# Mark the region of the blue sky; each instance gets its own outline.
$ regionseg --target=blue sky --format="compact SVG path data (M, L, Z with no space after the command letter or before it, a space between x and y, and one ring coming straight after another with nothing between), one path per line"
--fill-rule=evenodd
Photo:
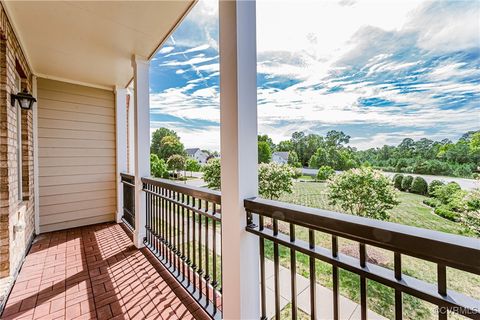
M277 142L288 139L294 131L323 134L332 129L341 130L352 136L351 145L361 149L399 143L403 138L458 139L465 131L480 129L480 1L359 1L351 0L329 1L275 1L257 0L257 57L258 117L259 133L268 134ZM218 9L217 1L201 0L156 55L151 63L150 97L151 107L151 130L164 126L176 130L186 147L196 147L219 150L219 116Z

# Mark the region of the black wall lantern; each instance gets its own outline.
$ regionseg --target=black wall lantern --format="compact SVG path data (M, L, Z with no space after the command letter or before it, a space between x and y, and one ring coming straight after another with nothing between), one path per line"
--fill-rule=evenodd
M23 92L20 92L16 94L11 94L11 106L14 107L15 105L15 101L18 100L19 104L22 109L29 110L32 108L34 102L38 101L25 89Z

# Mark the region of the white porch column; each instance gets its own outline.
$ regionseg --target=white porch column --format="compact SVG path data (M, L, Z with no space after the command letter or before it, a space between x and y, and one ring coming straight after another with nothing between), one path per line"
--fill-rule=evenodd
M38 104L36 101L33 106L33 150L33 171L34 176L33 180L34 192L34 210L35 234L37 235L41 233L39 228L40 222L39 187L39 168L38 145ZM32 75L32 95L38 99L37 78L35 75Z
M257 107L256 82L256 1L220 1L219 13L220 21L220 60L221 160L222 219L223 307L223 315L225 319L259 319L259 242L255 236L245 231L246 215L243 204L243 199L258 195L257 160Z
M126 99L127 90L124 88L116 87L115 92L116 127L116 168L117 190L117 206L116 219L117 223L120 223L123 215L123 187L121 181L120 173L127 173L127 122Z
M134 134L135 140L134 144L135 164L135 182L136 186L135 195L135 220L134 243L137 248L144 247L143 240L146 234L145 228L146 216L146 203L145 196L142 190L142 185L141 178L150 176L150 128L149 105L149 61L135 55L132 60L132 65L134 69L134 106L135 110L134 119Z

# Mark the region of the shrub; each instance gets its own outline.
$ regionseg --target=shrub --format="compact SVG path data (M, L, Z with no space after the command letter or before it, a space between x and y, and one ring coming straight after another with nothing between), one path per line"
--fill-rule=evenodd
M458 220L460 217L461 216L457 213L450 210L449 210L443 206L442 206L435 208L434 213L446 219L453 221L458 221Z
M396 189L401 190L402 181L404 177L404 175L402 174L395 174L393 178L393 182Z
M437 199L433 198L427 198L423 200L423 202L424 204L429 206L433 208L435 208L441 204Z
M478 179L476 180L480 179L480 174L478 173L473 173L472 176L473 179Z
M204 180L207 184L208 188L215 189L220 189L221 187L221 171L220 158L213 158L209 160L208 160L207 164L203 167L204 176L203 177Z
M164 160L159 158L156 154L151 154L150 157L150 168L151 174L153 177L160 178L167 178L169 177L169 173L167 167L167 166Z
M274 163L263 163L259 165L258 175L259 183L259 191L260 195L266 198L271 199L278 199L282 193L291 193L293 184L292 179L294 172L290 166L286 165L282 165Z
M293 173L293 178L297 179L301 177L302 175L302 169L298 167L292 167Z
M434 189L440 186L442 186L445 184L442 181L438 180L432 180L429 185L428 188L428 192L431 196L433 193Z
M443 204L448 204L452 195L461 189L458 183L452 182L448 183L448 184L435 187L431 195L436 198Z
M398 204L396 192L391 181L387 178L379 171L363 167L365 168L351 169L340 174L333 176L328 182L328 195L331 205L340 205L342 209L356 215L385 220L389 218L387 210L391 209Z
M421 177L417 176L418 177L415 177L412 183L410 191L411 192L416 194L425 195L428 193L428 185L425 179Z
M401 188L402 191L409 191L412 185L413 179L413 177L408 175L402 179Z
M318 171L317 176L317 180L324 181L328 180L329 178L335 174L335 170L329 166L321 166Z

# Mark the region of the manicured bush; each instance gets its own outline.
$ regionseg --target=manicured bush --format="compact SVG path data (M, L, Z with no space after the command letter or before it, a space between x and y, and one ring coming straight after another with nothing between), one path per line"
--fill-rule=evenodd
M402 174L395 174L393 178L394 186L396 189L401 190L402 181L404 177L404 175Z
M428 187L428 192L431 196L436 188L440 186L442 186L445 184L442 181L438 180L434 180L432 181L431 181Z
M335 174L335 170L329 166L321 166L318 171L316 179L320 181L325 181Z
M449 210L443 206L442 206L435 208L434 213L446 219L453 221L458 221L458 220L460 217L461 216L457 213L453 211Z
M412 183L410 191L411 192L416 194L425 195L428 193L428 185L425 179L421 177L417 176L418 177L415 177Z
M441 204L437 199L433 198L427 198L423 200L423 202L424 204L429 206L433 208L435 208Z
M402 179L401 188L402 191L409 191L412 185L413 179L413 177L408 175Z

